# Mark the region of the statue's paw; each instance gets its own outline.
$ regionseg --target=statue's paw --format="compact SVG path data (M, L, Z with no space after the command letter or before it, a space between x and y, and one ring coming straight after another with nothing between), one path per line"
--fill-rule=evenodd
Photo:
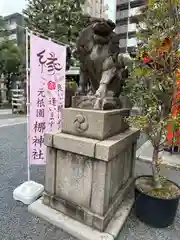
M94 104L94 107L92 107L96 110L100 110L101 108L101 99L100 98L96 98L96 100Z
M101 98L101 92L97 90L95 94L96 99L97 98Z
M95 94L96 97L102 99L106 97L107 89L106 85L105 84L101 84L103 85L100 85Z

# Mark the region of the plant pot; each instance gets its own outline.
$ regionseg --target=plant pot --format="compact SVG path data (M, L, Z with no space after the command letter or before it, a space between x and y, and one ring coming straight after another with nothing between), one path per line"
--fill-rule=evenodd
M172 225L175 219L176 215L180 196L175 197L170 199L166 199L158 197L151 196L143 192L137 188L137 180L142 179L149 178L150 180L153 176L141 176L135 179L135 213L138 219L146 224L156 228L163 228ZM167 181L171 183L175 186L180 189L180 187L175 183L169 180Z

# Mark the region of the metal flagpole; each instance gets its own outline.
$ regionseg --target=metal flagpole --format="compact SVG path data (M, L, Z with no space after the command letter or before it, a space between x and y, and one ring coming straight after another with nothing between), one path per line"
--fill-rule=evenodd
M27 114L27 158L28 162L27 167L28 177L28 181L30 181L30 137L29 120L30 104L29 87L30 86L29 79L29 71L30 73L29 64L29 35L28 28L26 28L26 98Z
M30 71L29 62L29 36L33 35L32 34L32 32L30 32L29 33L28 28L25 29L26 33L26 97L27 117L27 167L28 177L28 181L24 182L13 191L13 198L18 201L20 201L27 205L32 204L35 200L41 196L44 190L44 186L43 185L30 180L31 177L30 172L30 125L30 99L30 94L29 90L30 82L29 75Z

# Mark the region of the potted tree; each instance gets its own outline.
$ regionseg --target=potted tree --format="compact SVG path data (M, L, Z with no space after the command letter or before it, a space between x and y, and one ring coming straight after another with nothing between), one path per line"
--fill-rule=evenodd
M170 124L176 134L174 134L173 139L175 141L180 131L176 131L180 128L180 98L177 74L180 67L179 54L180 39L178 35L180 24L180 17L179 12L180 0L151 0L146 7L143 8L139 19L137 38L139 39L136 54L132 53L131 56L135 57L135 66L131 75L126 84L126 91L135 104L140 107L142 115L138 116L132 116L127 119L129 123L139 128L146 133L153 146L152 169L152 176L140 176L135 181L135 211L138 218L145 223L155 227L166 227L172 224L175 218L180 195L180 187L175 183L165 178L160 175L160 159L159 154L163 149L164 144L166 140L168 125ZM177 110L175 115L172 115L172 108Z

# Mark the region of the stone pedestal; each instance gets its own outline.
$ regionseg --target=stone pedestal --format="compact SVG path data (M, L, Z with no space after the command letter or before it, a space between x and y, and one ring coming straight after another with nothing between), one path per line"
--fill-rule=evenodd
M129 129L123 118L130 113L127 109L104 111L89 110L69 108L64 110L64 123L61 133L46 133L44 142L47 147L47 159L46 168L45 191L43 199L44 204L74 219L102 232L104 231L127 195L132 190L134 164L136 148L136 142L140 132L136 129Z

